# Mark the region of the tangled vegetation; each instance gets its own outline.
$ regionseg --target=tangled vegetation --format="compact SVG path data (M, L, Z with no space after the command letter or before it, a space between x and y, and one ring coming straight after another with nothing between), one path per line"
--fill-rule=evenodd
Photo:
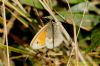
M0 0L0 47L0 66L99 66L100 64L100 17L100 1L98 0L90 0L92 1L84 0ZM41 44L38 46L34 44L36 44Z

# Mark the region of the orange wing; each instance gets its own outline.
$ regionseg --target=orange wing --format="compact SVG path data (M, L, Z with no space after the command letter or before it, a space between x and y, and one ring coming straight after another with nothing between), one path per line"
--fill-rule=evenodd
M37 40L39 45L42 46L45 44L46 35L46 31L41 32L37 37Z
M48 26L50 24L47 23L43 28L39 30L39 32L35 35L30 44L30 46L34 49L39 49L45 46L46 37Z

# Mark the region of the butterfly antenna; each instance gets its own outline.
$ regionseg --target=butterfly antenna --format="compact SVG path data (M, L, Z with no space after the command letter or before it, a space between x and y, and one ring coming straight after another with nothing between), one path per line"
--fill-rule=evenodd
M54 25L52 20L51 22L52 32L52 36L53 42L52 40L53 46L54 49Z

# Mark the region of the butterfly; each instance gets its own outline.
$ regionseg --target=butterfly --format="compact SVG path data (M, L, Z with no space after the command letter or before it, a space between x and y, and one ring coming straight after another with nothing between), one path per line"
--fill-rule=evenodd
M39 49L45 47L49 48L47 49L52 49L52 48L60 46L60 45L64 40L64 38L62 34L62 30L60 26L61 24L62 23L58 23L54 22L55 23L51 22L48 22L44 27L40 29L38 33L35 35L30 44L30 46L34 49Z

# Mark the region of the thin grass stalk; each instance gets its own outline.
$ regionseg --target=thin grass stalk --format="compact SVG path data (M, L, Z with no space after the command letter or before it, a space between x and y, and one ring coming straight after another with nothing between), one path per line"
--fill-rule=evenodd
M3 2L2 6L3 12L2 12L4 23L4 33L5 37L4 35L5 39L4 39L7 46L7 50L6 48L7 54L7 66L10 66L10 62L9 53L8 43L7 30L6 20L6 16L5 5L5 0L2 0L2 4Z

